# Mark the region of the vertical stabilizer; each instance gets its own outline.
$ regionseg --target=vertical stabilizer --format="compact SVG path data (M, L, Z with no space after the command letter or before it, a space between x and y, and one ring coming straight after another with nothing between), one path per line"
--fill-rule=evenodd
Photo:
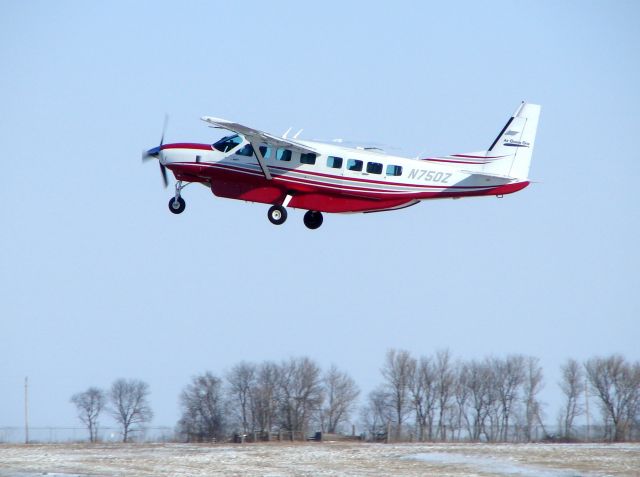
M483 166L483 172L499 175L512 177L523 180L528 178L530 166L541 107L537 105L523 102L516 110L489 148L486 155L495 159Z

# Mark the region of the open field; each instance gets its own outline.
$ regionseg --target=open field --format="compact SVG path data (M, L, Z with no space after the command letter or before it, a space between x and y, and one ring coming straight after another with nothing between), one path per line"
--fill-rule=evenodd
M39 474L59 474L144 477L175 476L375 476L510 476L535 477L614 476L640 476L640 444L523 444L519 445L507 444L371 444L326 442L320 443L217 445L164 444L98 444L0 445L0 476L23 476Z

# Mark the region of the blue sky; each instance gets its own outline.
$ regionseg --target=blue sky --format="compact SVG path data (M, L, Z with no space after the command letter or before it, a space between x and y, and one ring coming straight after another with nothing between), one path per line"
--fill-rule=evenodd
M397 2L380 6L366 2L246 2L43 2L0 3L0 137L4 191L0 245L0 426L21 425L23 376L31 381L31 422L36 426L77 424L69 396L91 385L107 387L118 377L142 378L150 384L157 425L174 425L178 418L177 395L192 375L208 370L220 374L240 360L261 361L308 355L327 368L332 362L351 373L366 393L380 381L379 369L387 348L406 348L417 356L445 348L462 359L519 352L539 357L545 369L549 422L556 420L558 367L562 360L616 352L640 360L638 214L637 182L640 171L637 143L640 72L640 9L637 2ZM266 206L218 199L200 185L186 188L187 212L175 217L165 207L172 191L163 189L156 164L140 164L140 151L158 144L165 112L170 115L167 141L212 141L221 136L197 119L203 115L223 117L278 134L290 127L305 128L301 138L341 138L389 144L408 156L467 152L486 148L522 99L543 105L531 175L537 183L517 194L502 198L426 202L402 212L366 215L328 215L322 228L312 233L302 226L302 211L293 211L281 228L267 222Z

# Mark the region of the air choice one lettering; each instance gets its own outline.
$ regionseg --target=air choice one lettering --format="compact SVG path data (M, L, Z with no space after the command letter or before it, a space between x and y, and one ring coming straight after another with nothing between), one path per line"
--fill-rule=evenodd
M451 177L452 173L444 173L439 171L435 171L419 169L412 169L408 175L408 179L423 180L427 182L433 182L448 183L448 179Z

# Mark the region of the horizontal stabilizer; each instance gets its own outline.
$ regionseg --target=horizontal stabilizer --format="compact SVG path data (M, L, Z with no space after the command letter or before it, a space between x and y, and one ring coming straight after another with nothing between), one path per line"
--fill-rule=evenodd
M478 178L476 179L497 180L502 181L502 183L508 183L513 182L519 180L514 177L496 174L485 173L473 171L460 171L469 174L473 177Z
M478 186L497 186L509 184L518 181L518 179L513 177L486 173L480 172L466 171L462 171L471 174L465 181Z

